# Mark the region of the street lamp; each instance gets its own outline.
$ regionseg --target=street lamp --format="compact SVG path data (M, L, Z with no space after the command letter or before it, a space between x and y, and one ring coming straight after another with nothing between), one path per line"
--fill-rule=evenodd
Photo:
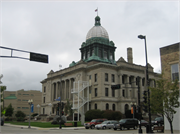
M38 104L37 106L38 110L38 114L39 116L39 111L40 105Z
M133 108L133 119L135 115L134 112L135 114L135 109L136 103L131 103L133 102L130 103L132 108Z
M31 99L32 100L28 100L28 103L30 107L29 116L29 127L27 128L31 128L30 125L31 113L31 105L33 104L33 100Z
M149 81L148 68L147 52L146 41L146 36L140 35L138 35L138 38L143 39L144 39L145 43L145 48L146 62L146 78L147 84L146 82L147 87L148 97L148 106L149 120L149 132L147 133L152 133L151 124L151 116L150 103L150 98L149 85Z

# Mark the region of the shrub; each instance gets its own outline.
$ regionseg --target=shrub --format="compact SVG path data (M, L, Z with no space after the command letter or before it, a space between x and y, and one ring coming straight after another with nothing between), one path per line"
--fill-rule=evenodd
M38 114L39 113L35 113L30 116L34 117L38 115Z
M25 117L27 116L21 111L17 111L15 115L17 118L20 117L24 118Z
M22 117L17 117L17 121L21 122L19 121L24 121L26 120Z
M102 118L101 114L102 116L102 111L100 110L90 110L86 112L85 115L85 120L88 121L89 121L93 119Z

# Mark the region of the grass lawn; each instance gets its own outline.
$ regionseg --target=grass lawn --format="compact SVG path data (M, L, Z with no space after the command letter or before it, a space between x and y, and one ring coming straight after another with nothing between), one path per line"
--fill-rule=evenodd
M59 124L53 125L52 126L51 122L30 122L30 125L35 127L48 128L59 127ZM15 125L20 125L29 126L29 122L24 122L10 121L5 121L5 123L9 123ZM81 123L82 122L77 122L77 126L80 127L78 126L82 126ZM65 127L63 124L62 127ZM72 123L74 124L73 121ZM68 123L70 123L69 121Z

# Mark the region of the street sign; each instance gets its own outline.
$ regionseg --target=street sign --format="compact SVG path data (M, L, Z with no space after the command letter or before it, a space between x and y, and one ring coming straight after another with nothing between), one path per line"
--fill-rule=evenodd
M120 89L121 87L121 85L119 84L115 85L111 85L111 89L115 90L116 89Z
M4 116L6 112L6 110L3 110L2 113Z
M48 55L41 54L37 53L34 53L30 52L30 61L35 61L39 62L48 63Z
M34 105L35 104L31 104L31 111L33 114Z
M61 99L61 97L57 97L59 98L54 100L56 101L60 101Z

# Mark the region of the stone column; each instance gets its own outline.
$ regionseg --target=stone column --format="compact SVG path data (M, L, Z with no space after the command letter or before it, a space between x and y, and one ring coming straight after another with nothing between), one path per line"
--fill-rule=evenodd
M52 98L51 101L55 101L53 100L54 98L54 83L52 83L51 93L53 94L51 94Z
M127 84L129 83L129 76L127 74L126 77L125 83L128 83L124 85L126 86L125 90L125 98L129 98L129 92L130 94L129 87L131 85Z

